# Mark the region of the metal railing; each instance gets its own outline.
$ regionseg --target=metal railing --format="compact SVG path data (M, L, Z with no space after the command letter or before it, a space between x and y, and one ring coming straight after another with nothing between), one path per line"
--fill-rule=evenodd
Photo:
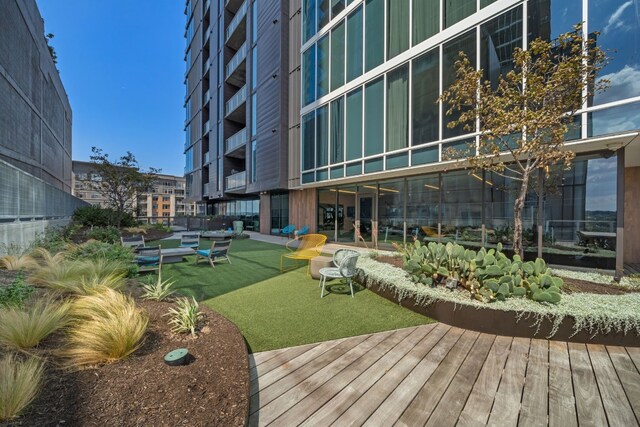
M247 88L245 84L244 86L235 93L226 103L226 114L227 116L237 109L241 105L246 101L247 95Z
M226 78L228 79L238 67L246 58L247 54L247 46L245 42L237 51L226 66Z
M246 187L246 171L242 171L231 175L225 178L225 190L233 190L240 189Z
M245 0L238 10L236 14L230 23L226 30L225 42L228 42L231 37L240 24L243 19L245 18L248 7L247 1Z
M246 144L247 140L247 135L246 128L244 128L239 131L230 137L226 141L226 146L225 155L233 151L237 148Z

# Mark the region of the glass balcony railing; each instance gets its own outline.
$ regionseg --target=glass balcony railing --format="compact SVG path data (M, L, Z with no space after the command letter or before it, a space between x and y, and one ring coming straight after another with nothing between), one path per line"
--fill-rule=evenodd
M246 128L244 128L233 135L226 140L226 146L225 153L227 154L246 144L247 140L247 135Z
M204 95L203 98L202 105L205 106L210 100L211 99L210 90L207 90Z
M225 178L225 190L235 190L247 187L246 186L246 171L242 171L231 175Z
M203 186L203 196L208 196L209 194L209 183L204 183Z
M204 5L204 10L203 8L205 15L210 6L210 0L206 0L205 4Z
M248 7L247 1L245 0L240 7L232 20L226 30L225 39L228 42L231 37L234 33L239 27L243 20L245 19Z
M210 122L208 121L204 123L203 130L203 134L208 134L210 131Z
M207 151L204 155L204 165L208 165L210 161L209 162L210 158L210 153L208 152Z
M206 74L209 70L211 66L211 59L209 59L205 61L204 66L203 74Z
M226 114L227 116L233 112L246 101L247 95L247 88L245 84L244 86L235 93L226 103Z
M243 61L245 61L247 54L247 46L245 42L238 50L234 55L229 62L226 67L226 78L228 79Z

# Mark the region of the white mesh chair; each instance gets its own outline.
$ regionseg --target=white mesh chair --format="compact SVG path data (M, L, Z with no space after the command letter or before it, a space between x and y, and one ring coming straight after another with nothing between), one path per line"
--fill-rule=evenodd
M360 253L352 250L342 250L342 249L335 252L333 261L336 267L329 267L323 268L319 271L321 278L320 283L322 287L321 294L321 298L323 298L327 279L346 279L350 288L352 299L354 295L352 279L356 274L357 270L356 266Z
M200 241L200 235L198 234L183 234L181 238L181 241L179 247L183 248L185 247L192 248L196 251L199 247Z

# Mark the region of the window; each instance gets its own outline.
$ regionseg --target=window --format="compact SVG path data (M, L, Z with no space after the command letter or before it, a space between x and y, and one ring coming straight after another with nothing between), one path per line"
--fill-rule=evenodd
M459 59L459 52L464 52L473 65L476 60L476 32L475 29L445 44L443 48L443 87L447 88L455 81L455 61ZM454 128L450 128L446 125L452 121L457 120L460 115L459 111L451 115L446 115L443 119L443 137L448 138L458 136L464 133L463 127L459 126ZM448 105L444 105L443 110L448 111Z
M347 19L347 74L346 76L347 82L352 80L362 74L363 64L363 30L362 7L358 7Z
M329 64L330 60L329 55L330 55L329 36L327 35L318 41L317 46L317 99L325 95L329 92Z
M316 167L326 166L328 163L328 131L329 117L328 104L316 110Z
M185 172L191 172L193 169L193 148L191 148L186 151L185 156Z
M330 10L329 12L330 4L330 0L317 0L317 9L318 29L322 28L329 23L330 19Z
M312 45L308 50L303 53L303 105L307 105L316 100L316 84L315 80L316 62L316 46Z
M416 145L439 140L439 126L440 120L438 99L439 95L439 49L436 48L414 60L412 71L412 127L413 131L412 136L412 145Z
M314 154L315 144L315 112L312 112L303 117L302 122L302 142L301 140L302 158L303 170L306 170L314 168L315 160Z
M476 12L476 6L477 8L476 0L443 0L444 10L444 26L447 28Z
M330 136L330 147L331 155L330 161L332 164L342 162L344 157L343 155L344 147L344 97L340 97L331 103L330 120L331 127Z
M303 41L305 42L309 40L317 31L316 18L316 0L303 0Z
M413 26L412 24L413 33L412 44L416 45L434 35L438 33L440 28L440 0L413 0Z
M346 159L349 160L357 159L362 157L362 89L359 88L347 94L346 109Z
M378 79L365 85L365 97L364 101L365 115L365 138L364 155L367 156L384 152L384 147L384 76Z
M517 7L506 12L481 26L481 66L484 72L484 78L491 81L493 87L497 88L498 79L500 75L506 75L513 67L513 52L515 48L522 46L522 7Z
M408 145L408 110L409 106L408 93L408 63L388 73L387 79L387 126L386 130L387 144L387 151L391 151L407 147Z
M339 13L343 11L345 7L345 0L331 0L331 9L332 17L336 17Z
M257 93L254 93L251 98L251 135L252 137L256 135L257 133Z
M334 27L331 32L331 90L334 90L343 85L344 85L345 75L345 36L344 19L340 24Z
M258 2L257 0L253 2L252 7L252 43L255 44L257 40L258 34L258 13L257 6Z
M365 71L368 71L383 63L384 57L385 44L384 39L384 32L380 30L384 27L384 0L367 0L365 6Z
M409 45L409 0L388 0L387 7L387 59L392 58L408 49ZM376 31L380 31L379 27Z
M251 64L252 68L251 73L251 86L252 90L256 89L258 80L257 69L257 46L255 46L252 50Z
M256 157L257 151L257 142L258 141L254 140L251 143L251 174L250 178L252 183L256 182L257 180L257 155Z

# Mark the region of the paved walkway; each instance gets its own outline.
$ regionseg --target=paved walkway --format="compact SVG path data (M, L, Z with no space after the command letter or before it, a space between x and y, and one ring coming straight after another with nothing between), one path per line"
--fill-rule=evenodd
M497 336L460 329L440 323L254 354L251 358L251 426L326 426L330 425L409 426L550 425L554 426L595 425L635 426L640 421L640 349L609 346L576 344L553 341Z

